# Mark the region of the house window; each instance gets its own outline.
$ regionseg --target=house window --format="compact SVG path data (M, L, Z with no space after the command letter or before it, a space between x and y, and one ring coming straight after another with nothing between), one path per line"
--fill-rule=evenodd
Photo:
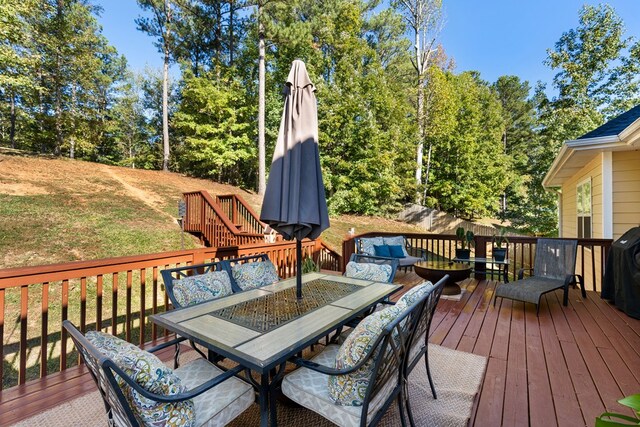
M592 238L592 211L591 188L591 180L589 179L577 185L577 238Z

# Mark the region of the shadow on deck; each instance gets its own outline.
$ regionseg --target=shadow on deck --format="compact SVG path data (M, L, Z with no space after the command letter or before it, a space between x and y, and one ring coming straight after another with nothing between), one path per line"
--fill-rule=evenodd
M492 299L497 282L468 279L460 283L466 290L459 301L441 299L432 323L430 341L450 348L482 355L489 359L481 394L477 398L470 425L481 426L552 425L569 426L593 425L596 416L607 410L632 414L616 402L623 396L640 392L640 320L632 319L603 300L595 292L588 292L588 298L583 301L578 290L571 289L568 308L561 305L561 290L543 296L538 318L534 305L500 299L494 308ZM96 389L87 370L80 366L0 392L0 426L10 425ZM395 280L408 288L423 281L412 272L406 273L399 272ZM172 358L173 348L162 351L161 358L168 361Z

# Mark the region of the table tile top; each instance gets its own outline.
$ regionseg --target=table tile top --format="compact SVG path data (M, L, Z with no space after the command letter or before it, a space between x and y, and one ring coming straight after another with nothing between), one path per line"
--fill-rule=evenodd
M268 332L319 308L330 304L361 289L360 286L348 283L337 283L333 281L322 279L316 279L309 282L303 283L302 292L303 297L300 301L296 297L296 287L285 287L279 291L255 298L213 311L210 315L261 333Z

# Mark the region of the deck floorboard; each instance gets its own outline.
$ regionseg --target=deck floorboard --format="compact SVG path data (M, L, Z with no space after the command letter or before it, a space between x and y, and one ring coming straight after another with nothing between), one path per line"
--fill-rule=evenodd
M467 290L459 301L442 299L432 321L430 341L455 349L475 353L488 358L486 374L471 417L470 426L592 426L597 415L607 410L625 412L616 400L640 390L640 321L629 317L592 292L583 300L578 289L570 289L569 307L562 306L562 292L558 291L544 295L538 317L534 305L499 299L493 306L493 297L497 282L469 279L461 283ZM75 367L0 393L0 426L5 426L27 418L94 389L93 381L84 367ZM396 283L406 285L402 292L423 281L413 273L398 272ZM171 360L173 348L163 350L161 359ZM401 292L392 299L400 298Z

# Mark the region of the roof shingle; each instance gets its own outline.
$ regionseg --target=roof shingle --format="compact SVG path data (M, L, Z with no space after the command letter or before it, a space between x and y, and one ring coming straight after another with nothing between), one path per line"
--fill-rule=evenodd
M578 138L578 140L600 137L615 136L619 134L636 120L640 117L640 105L636 106L607 122L595 129Z

